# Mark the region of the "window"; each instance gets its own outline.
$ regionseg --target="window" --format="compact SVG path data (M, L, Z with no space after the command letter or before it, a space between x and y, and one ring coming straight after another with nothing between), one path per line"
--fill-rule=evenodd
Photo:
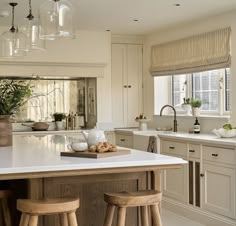
M230 71L229 67L224 69L220 69L202 72L190 74L186 74L171 76L162 76L154 78L154 87L155 91L154 95L155 105L154 103L155 109L154 110L155 114L159 114L160 110L162 106L168 103L174 106L179 114L184 113L184 111L182 108L183 98L189 98L193 97L202 99L201 114L210 115L225 115L229 114L230 108Z
M179 75L171 76L172 83L171 90L171 99L172 105L176 107L177 110L181 111L181 103L183 103L183 98L192 97L201 99L203 102L201 109L201 112L207 114L217 114L222 115L230 110L230 90L229 86L230 82L230 69L228 68L226 69L220 69L202 72L185 75Z

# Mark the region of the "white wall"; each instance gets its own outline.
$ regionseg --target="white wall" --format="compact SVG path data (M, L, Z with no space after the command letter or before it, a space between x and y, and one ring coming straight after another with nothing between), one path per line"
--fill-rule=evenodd
M150 54L151 46L157 44L180 39L186 37L218 29L231 26L232 32L231 41L232 39L232 48L231 79L231 115L230 119L233 124L236 125L236 89L232 88L236 85L236 57L234 57L236 54L236 11L231 11L233 12L212 17L206 19L184 24L163 30L147 36L145 40L144 47L144 111L149 117L153 117L154 107L154 84L153 79L149 72L150 64ZM214 127L222 125L221 123L225 123L225 119L213 119L208 121L209 131ZM189 119L184 120L184 118L181 118L181 123L180 127L183 129L188 130L191 123L189 123ZM156 127L157 121L156 116L150 124L154 127ZM192 118L192 120L192 125L194 122ZM167 119L171 121L173 119ZM207 128L203 129L207 131Z
M111 36L110 32L83 31L77 31L77 38L72 40L66 39L61 39L53 41L46 41L47 51L40 53L31 53L26 57L16 60L11 60L6 64L4 59L0 59L1 76L14 73L18 75L26 76L34 74L37 75L68 76L68 75L73 76L82 77L91 76L95 77L100 76L97 80L97 87L98 93L97 97L98 105L98 122L111 122L112 118L111 113ZM7 29L2 27L0 30L2 32Z

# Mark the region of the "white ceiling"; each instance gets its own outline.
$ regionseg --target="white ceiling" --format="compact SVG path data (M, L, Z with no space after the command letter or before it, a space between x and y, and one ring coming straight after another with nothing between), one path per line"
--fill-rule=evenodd
M112 33L119 34L146 34L154 31L160 29L193 20L196 20L201 18L219 14L236 9L236 0L74 0L77 18L76 19L76 25L78 29L104 31L109 29ZM19 4L16 8L16 24L21 22L23 18L28 15L28 0L14 0ZM11 9L8 3L12 0L0 0L0 16L2 11L8 10L11 15ZM38 11L39 5L46 0L32 0L33 9L33 13L36 17ZM0 25L6 25L10 27L11 16L4 18L0 17ZM177 3L181 3L180 8L173 5ZM135 23L134 19L140 20Z

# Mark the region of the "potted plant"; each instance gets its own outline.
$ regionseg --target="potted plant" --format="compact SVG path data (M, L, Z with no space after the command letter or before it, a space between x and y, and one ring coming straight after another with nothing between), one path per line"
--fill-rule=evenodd
M191 114L191 109L190 98L183 98L182 109L185 111L186 115L190 116Z
M28 99L31 95L32 93L32 89L31 85L29 81L12 80L6 79L1 79L0 82L0 129L1 127L0 134L0 146L11 146L12 144L12 125L10 121L10 116L18 112L21 106L23 106Z
M192 98L190 102L191 103L192 111L192 115L196 117L198 117L200 114L200 108L202 104L202 100L197 98Z
M63 125L63 121L61 120L65 119L66 116L65 113L64 113L57 112L53 114L55 121L57 131L58 130L63 130L64 129Z

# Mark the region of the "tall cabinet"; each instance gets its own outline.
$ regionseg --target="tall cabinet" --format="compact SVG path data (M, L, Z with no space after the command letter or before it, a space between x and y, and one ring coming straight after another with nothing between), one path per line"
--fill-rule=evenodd
M118 127L137 126L137 122L133 119L142 112L142 66L143 62L142 55L142 45L138 44L112 44L112 114L114 127Z

